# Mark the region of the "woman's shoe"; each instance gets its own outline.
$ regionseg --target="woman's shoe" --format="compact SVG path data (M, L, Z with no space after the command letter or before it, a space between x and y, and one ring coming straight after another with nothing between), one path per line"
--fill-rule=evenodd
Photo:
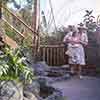
M77 75L78 74L74 72L70 72L70 75L73 76Z
M81 75L78 77L81 79L85 78Z

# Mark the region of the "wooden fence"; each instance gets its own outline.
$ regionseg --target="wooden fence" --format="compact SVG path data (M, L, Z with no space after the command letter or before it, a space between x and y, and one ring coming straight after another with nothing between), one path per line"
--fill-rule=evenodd
M65 55L65 49L64 45L42 45L40 46L40 50L39 54L42 61L46 61L47 64L52 66L56 66L63 65L67 62L67 57Z

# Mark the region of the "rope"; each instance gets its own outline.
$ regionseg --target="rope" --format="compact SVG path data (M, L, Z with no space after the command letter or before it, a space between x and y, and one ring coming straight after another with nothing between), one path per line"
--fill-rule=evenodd
M49 0L49 4L51 9L51 13L52 15L55 28L56 33L57 32L57 28L55 19L53 9L51 0Z

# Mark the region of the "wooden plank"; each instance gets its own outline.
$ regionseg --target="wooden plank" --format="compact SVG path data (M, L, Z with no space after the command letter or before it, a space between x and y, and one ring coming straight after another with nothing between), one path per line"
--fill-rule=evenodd
M49 57L49 49L51 48L46 48L47 58L46 56L47 62L47 64L50 64Z
M53 56L52 48L50 48L50 65L52 66L53 65L52 60L52 54Z
M53 50L54 52L53 57L54 55L54 59L53 62L54 60L54 65L56 65L56 50L54 46Z
M62 51L63 53L63 48L61 46L60 49L60 66L62 63L63 58L63 54Z
M57 58L57 51L58 47L56 47L55 50L55 61L56 61L55 65L57 66L57 61L58 63Z
M65 53L65 49L63 47L62 50L62 55L63 59L62 60L62 64L64 64L65 56L64 58Z
M43 48L43 61L46 61L45 56L45 49L47 48Z
M59 53L59 48L57 48L57 65L59 65L59 56L60 58Z
M57 48L64 47L64 45L40 45L40 47L47 47L52 48L56 48L59 47Z

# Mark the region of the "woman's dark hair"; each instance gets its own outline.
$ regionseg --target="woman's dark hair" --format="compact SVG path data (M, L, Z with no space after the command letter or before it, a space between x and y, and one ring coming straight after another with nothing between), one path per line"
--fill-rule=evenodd
M70 25L67 27L71 30L69 31L73 31L73 27L74 26Z

